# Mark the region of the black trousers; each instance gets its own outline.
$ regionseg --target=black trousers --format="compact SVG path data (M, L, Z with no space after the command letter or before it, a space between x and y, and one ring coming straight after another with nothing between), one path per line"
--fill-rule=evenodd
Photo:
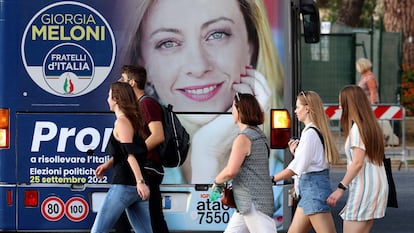
M158 174L154 172L150 172L149 176L148 174L150 192L149 203L149 208L152 228L154 233L169 233L168 227L164 217L162 206L162 199L160 189L160 185L163 179L163 175Z

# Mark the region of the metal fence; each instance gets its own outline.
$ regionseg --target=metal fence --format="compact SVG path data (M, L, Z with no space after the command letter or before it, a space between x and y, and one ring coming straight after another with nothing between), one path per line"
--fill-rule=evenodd
M399 99L401 79L401 64L402 54L401 43L402 38L400 33L396 33L382 32L377 30L373 32L369 31L365 31L353 33L327 34L321 35L320 43L314 44L307 44L302 41L301 46L301 61L302 89L307 90L313 90L319 93L324 103L337 103L339 90L345 85L358 83L359 79L359 75L356 71L355 62L359 57L365 57L371 60L373 64L373 71L379 82L379 92L381 103L399 104Z

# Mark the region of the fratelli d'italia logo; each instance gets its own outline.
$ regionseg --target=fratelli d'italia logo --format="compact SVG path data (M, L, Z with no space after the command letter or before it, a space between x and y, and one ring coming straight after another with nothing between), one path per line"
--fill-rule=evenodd
M70 1L64 1L49 5L39 11L30 21L26 27L23 35L21 47L22 59L25 67L30 76L35 83L44 90L52 94L65 97L74 97L86 94L98 87L106 78L110 71L114 63L116 50L114 35L110 26L102 15L94 9L87 5L81 3Z

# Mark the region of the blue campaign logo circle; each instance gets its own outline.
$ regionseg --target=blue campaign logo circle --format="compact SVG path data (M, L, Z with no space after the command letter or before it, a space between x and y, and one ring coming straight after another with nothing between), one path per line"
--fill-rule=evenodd
M48 5L37 12L31 19L26 27L22 38L21 49L23 64L31 79L41 88L51 94L64 97L74 97L84 95L92 91L102 84L109 74L114 64L116 52L116 45L113 31L106 19L95 9L85 4L71 1L64 1Z
M60 95L76 95L85 91L92 82L94 73L94 64L93 59L86 49L76 44L66 43L57 46L50 51L45 58L43 65L43 77L50 88Z

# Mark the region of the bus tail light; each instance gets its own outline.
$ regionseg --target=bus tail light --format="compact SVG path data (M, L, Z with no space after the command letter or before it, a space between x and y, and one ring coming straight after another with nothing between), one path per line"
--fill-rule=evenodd
M288 146L288 142L290 138L291 134L291 124L289 112L285 109L272 109L271 112L271 133L270 137L271 147L273 149L284 149Z
M27 207L38 207L38 191L36 190L26 190L24 193L24 206Z
M13 204L13 195L12 190L8 190L7 193L7 206L12 206Z
M9 148L9 131L10 127L9 122L10 117L9 114L9 110L7 109L0 109L0 148Z

